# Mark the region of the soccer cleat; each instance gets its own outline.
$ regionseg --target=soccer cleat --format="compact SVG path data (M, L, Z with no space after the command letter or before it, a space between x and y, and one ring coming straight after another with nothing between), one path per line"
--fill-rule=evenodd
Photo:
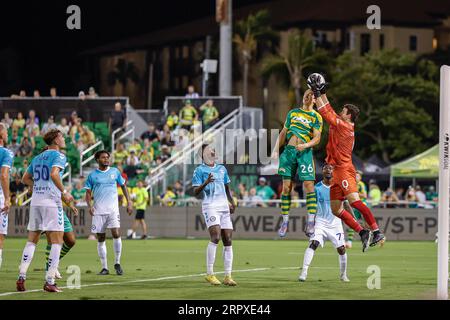
M220 285L221 283L216 277L215 275L207 275L204 279L212 285Z
M44 285L43 290L49 292L63 292L62 290L57 287L56 283L52 285L47 282Z
M285 237L287 232L288 226L288 221L283 221L280 228L278 232L279 237L283 238L284 237Z
M350 249L352 248L352 241L347 241L345 244L345 248Z
M109 275L109 273L108 269L104 268L96 275Z
M367 251L371 239L371 235L372 235L370 231L366 229L363 229L360 233L361 240L362 244L362 250L363 252Z
M114 267L115 270L117 275L123 275L123 270L120 265L121 264L115 264Z
M344 274L340 276L340 280L343 282L350 282L350 281L347 276L348 275Z
M231 275L228 275L224 277L223 284L229 286L236 286L237 284L231 277Z
M147 235L142 235L140 239L142 240L147 239Z
M372 241L371 241L370 245L371 247L374 246L379 243L384 245L385 237L382 233L378 231L379 232L374 232Z
M307 272L306 270L302 270L302 272L298 279L301 283L302 282L306 281L307 276Z
M16 282L16 287L17 291L22 292L26 291L25 284L25 279L23 277L19 277L17 281Z

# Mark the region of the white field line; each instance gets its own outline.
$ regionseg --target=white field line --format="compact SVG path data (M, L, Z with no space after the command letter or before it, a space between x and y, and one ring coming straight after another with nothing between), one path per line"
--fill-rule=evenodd
M133 283L148 282L160 281L176 279L196 277L205 276L207 273L202 273L198 274L185 275L175 276L170 276L157 278L145 279L117 282L109 282L97 283L85 285L81 285L80 287L106 286L107 285L120 285ZM9 292L1 293L0 296L8 296L18 294L23 294L35 292L43 292L43 289L36 289L32 290L28 290L24 292ZM247 272L266 271L272 268L255 268L253 269L233 270L233 273L242 272ZM222 274L225 272L221 271L222 272L216 272L216 274ZM65 289L68 287L60 287L60 289Z

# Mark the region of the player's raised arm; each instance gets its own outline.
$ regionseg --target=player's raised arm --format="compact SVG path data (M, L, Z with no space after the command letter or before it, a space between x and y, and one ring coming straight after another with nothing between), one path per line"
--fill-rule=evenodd
M329 102L325 92L327 84L323 76L317 73L312 73L314 74L309 75L307 80L307 84L312 90L316 99L316 104L318 111L328 124L332 126L337 126L338 119L337 114L331 106Z

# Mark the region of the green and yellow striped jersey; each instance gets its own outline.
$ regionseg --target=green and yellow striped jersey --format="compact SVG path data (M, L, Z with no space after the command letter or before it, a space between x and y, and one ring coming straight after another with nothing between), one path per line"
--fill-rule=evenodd
M287 130L287 138L288 140L294 135L301 139L306 143L310 141L313 137L313 129L317 129L321 132L323 127L323 123L322 116L317 112L315 110L309 111L304 110L300 108L297 108L290 111L287 115L286 120L284 126Z

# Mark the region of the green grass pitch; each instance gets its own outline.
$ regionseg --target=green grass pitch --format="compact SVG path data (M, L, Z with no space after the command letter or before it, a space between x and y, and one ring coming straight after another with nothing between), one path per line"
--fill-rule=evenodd
M123 240L122 264L125 275L119 276L114 274L112 239L107 240L110 276L97 276L100 266L95 241L80 239L72 250L61 262L60 270L64 278L57 283L61 287L65 287L67 279L70 275L65 272L68 265L78 265L81 271L81 289L63 289L64 293L54 294L42 292L45 242L41 240L30 267L26 285L29 292L15 293L15 284L21 253L26 240L8 238L3 253L3 265L0 271L0 299L149 299L153 300L192 299L300 299L434 299L436 289L436 244L432 242L413 242L389 241L382 247L370 248L368 252L362 254L360 244L356 243L348 252L348 276L352 282L346 283L339 282L338 254L329 242L317 250L306 282L300 284L297 280L307 242L290 240L237 240L233 241L234 255L234 278L238 283L237 287L211 286L204 280L206 239L187 240L183 239ZM379 266L381 273L381 289L368 289L367 282L372 273L367 273L367 268L372 265ZM218 245L215 272L223 272L222 245ZM218 274L219 279L223 279L223 273Z

